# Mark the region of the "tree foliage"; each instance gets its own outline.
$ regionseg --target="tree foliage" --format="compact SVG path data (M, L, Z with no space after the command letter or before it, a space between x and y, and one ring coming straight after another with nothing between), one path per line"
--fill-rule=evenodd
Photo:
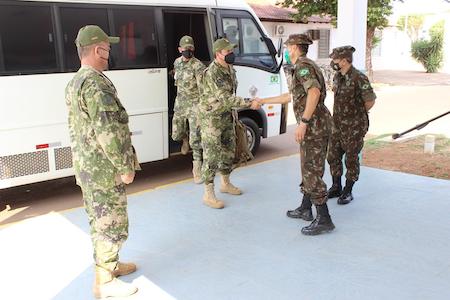
M412 41L416 41L418 39L419 33L422 28L424 21L424 15L416 14L414 15L402 16L398 19L397 26L401 31L405 31L406 28L406 32L411 39Z
M411 51L412 57L422 64L428 73L434 73L438 71L442 64L443 60L444 31L444 21L440 21L433 26L430 30L430 39L428 40L423 39L416 41L412 43Z

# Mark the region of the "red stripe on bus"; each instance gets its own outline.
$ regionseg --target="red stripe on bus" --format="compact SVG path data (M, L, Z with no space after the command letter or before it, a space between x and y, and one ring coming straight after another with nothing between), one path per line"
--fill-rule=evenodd
M49 148L49 144L39 144L41 145L36 145L36 148L37 150L42 149Z

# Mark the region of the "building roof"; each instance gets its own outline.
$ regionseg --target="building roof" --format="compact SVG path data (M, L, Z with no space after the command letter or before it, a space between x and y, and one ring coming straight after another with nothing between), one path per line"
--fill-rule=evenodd
M251 3L249 4L261 21L284 22L293 22L292 14L296 13L297 10L292 8L287 8L279 7L274 5L266 4L258 4ZM312 16L308 18L308 23L331 23L331 17Z

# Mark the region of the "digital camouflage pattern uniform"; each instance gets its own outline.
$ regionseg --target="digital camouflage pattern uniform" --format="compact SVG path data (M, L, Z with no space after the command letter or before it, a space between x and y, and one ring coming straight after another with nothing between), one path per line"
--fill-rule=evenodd
M328 142L331 130L331 115L324 103L326 96L326 89L324 79L319 67L311 60L304 56L298 59L294 65L292 72L292 87L291 91L293 102L293 108L298 125L300 124L306 105L307 93L309 89L315 87L320 90L320 99L307 127L305 137L300 146L302 181L301 185L302 193L311 197L311 202L315 205L321 205L327 202L327 190L326 185L323 179Z
M203 157L202 176L205 183L212 183L218 169L224 175L229 175L232 170L233 161L235 154L236 143L234 126L232 114L233 109L249 107L251 103L236 95L237 82L235 69L230 65L227 69L214 60L204 72L203 81L202 94L200 106L201 134L203 150Z
M107 273L115 269L118 259L118 253L122 244L128 237L127 201L125 187L120 178L120 174L133 173L138 167L137 159L132 146L127 113L118 98L116 90L111 81L102 73L89 66L82 66L66 87L65 96L69 114L68 120L73 159L73 163L77 184L81 187L85 206L88 215L94 251L94 257L96 265Z
M342 160L344 153L346 157L345 162L347 170L346 179L355 182L359 179L360 166L358 154L361 152L364 144L364 137L368 130L369 124L369 120L365 105L365 101L371 101L376 99L376 96L366 75L365 75L352 66L350 70L344 75L340 72L336 72L333 82L334 100L332 136L331 134L328 156L327 158L332 176L341 177L343 172ZM350 46L342 46L334 49L330 57L333 58L345 58L351 56L355 49Z
M174 61L174 73L175 84L177 87L177 96L175 101L174 114L172 125L172 140L181 141L189 134L189 144L193 151L193 161L202 161L202 152L200 126L198 120L198 106L200 95L201 80L205 66L201 61L194 57L190 58L189 61L183 61L181 56Z

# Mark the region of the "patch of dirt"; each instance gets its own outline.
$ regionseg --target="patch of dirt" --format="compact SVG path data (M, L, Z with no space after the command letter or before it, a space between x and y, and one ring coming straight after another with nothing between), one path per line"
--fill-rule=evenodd
M435 135L435 152L432 154L424 153L424 148L425 136L419 136L413 139L399 142L389 142L380 140L388 135L366 138L363 154L362 165L377 168L437 178L450 180L450 139L439 135Z

